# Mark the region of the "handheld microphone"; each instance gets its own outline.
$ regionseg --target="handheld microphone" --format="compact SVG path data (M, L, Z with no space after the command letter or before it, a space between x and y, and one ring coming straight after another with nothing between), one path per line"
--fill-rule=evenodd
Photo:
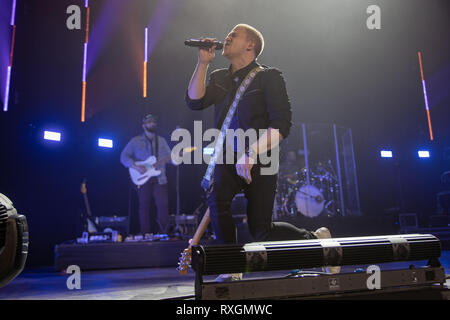
M203 41L196 39L191 39L187 40L183 43L187 46L205 48L210 48L215 45L216 45L215 51L216 50L221 50L223 47L223 43L218 41L211 42L207 41Z

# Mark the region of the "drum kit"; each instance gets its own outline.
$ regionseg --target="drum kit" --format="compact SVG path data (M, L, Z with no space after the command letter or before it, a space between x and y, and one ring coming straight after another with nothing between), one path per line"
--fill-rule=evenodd
M309 178L305 168L290 174L280 174L278 184L277 192L274 205L274 219L276 220L285 217L291 217L301 215L312 218L322 215L333 216L339 213L339 181L330 161L326 162L318 162L309 173Z

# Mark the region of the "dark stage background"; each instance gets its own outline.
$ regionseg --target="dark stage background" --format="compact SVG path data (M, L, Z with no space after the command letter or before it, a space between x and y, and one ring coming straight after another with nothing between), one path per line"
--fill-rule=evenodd
M204 120L204 129L212 125L213 109L202 112L190 111L184 104L185 91L196 61L196 50L183 45L184 40L192 37L209 36L222 40L233 26L242 22L255 26L265 37L266 45L259 62L280 68L284 74L293 109L293 128L285 147L300 147L300 123L335 123L352 129L362 212L366 217L394 214L387 209L399 206L399 180L403 194L405 212L417 212L423 224L436 211L435 194L441 190L439 175L450 168L450 43L450 3L445 0L345 1L321 0L307 1L235 0L219 1L197 0L181 1L115 0L91 1L86 107L86 123L80 123L81 91L85 11L83 0L18 0L16 17L17 26L9 110L0 114L1 152L0 191L12 199L17 209L28 217L31 239L28 265L52 265L54 245L81 235L79 216L85 210L79 184L87 177L88 195L94 215L127 215L131 203L134 229L137 221L135 192L131 190L127 172L119 162L120 152L131 137L140 133L140 119L149 110L160 117L160 134L170 142L170 135L176 126L192 129L194 120ZM191 214L201 201L200 181L206 165L185 165L180 168L181 180L181 213ZM149 25L149 99L142 99L143 29ZM429 141L428 130L417 53L421 50L435 140ZM82 30L68 30L66 8L74 3L82 9ZM381 7L381 30L367 30L367 7L373 3ZM170 197L170 213L175 214L175 167L169 167ZM43 129L60 130L63 134L61 144L42 140ZM101 149L96 146L98 136L114 139L114 149ZM392 148L396 157L388 162L379 158L381 148ZM420 161L416 155L417 148L430 148L433 157ZM209 69L227 66L226 60L218 54ZM10 43L10 37L2 32L2 53ZM2 68L1 89L2 102L4 91L4 73Z

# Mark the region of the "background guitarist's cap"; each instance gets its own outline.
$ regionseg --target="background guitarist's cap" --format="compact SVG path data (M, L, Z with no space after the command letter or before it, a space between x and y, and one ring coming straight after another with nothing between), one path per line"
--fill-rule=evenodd
M157 121L157 116L156 116L152 114L147 114L149 115L144 116L142 120L143 123L150 121L158 122Z

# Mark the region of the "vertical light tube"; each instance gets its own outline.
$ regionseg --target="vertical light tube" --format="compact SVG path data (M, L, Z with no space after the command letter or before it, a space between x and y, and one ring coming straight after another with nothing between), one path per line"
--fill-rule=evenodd
M11 46L9 64L7 68L7 72L5 88L4 99L4 104L3 111L8 111L9 98L10 84L12 65L13 61L13 57L15 38L15 33L16 29L15 22L16 0L13 0L12 5L11 17L10 24L12 28Z
M16 4L16 0L13 0L12 9L11 20L10 25L13 26L15 25L15 18Z
M433 133L432 129L430 113L428 102L427 94L426 89L426 84L424 79L422 61L421 53L422 52L418 51L419 65L420 67L421 77L423 89L425 104L426 111L427 113L427 117L429 130L430 140L433 141L434 137L433 138Z
M9 90L10 82L11 70L11 66L8 66L7 71L7 77L5 91L4 102L4 106L3 111L8 111Z
M144 53L143 72L143 97L146 98L147 96L147 66L148 48L148 28L145 28L145 36Z
M87 51L88 47L89 29L89 19L90 9L88 5L88 0L85 0L86 14L86 33L84 45L83 67L82 80L82 92L81 113L81 122L85 122L85 113L86 107L85 103L86 97L86 73Z

